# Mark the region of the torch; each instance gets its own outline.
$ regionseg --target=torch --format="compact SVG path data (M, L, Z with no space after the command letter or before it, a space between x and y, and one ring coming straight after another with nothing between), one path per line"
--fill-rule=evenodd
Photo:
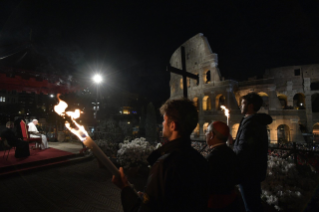
M229 126L229 115L230 117L229 110L223 105L220 106L223 111L224 109L224 114L227 118L227 126Z
M112 162L96 144L90 137L85 129L83 125L79 125L75 120L75 119L79 118L81 113L83 112L78 109L77 108L74 112L70 111L65 112L65 110L68 106L68 104L59 98L60 94L58 94L57 97L59 101L59 105L55 105L54 109L56 113L63 117L67 116L71 118L71 123L67 121L65 123L66 128L72 132L75 135L82 141L84 145L91 149L93 153L106 168L114 175L118 178L120 178L120 174L117 167Z

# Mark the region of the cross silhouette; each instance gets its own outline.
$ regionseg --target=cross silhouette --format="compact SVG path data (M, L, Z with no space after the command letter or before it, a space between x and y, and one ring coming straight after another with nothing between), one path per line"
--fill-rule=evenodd
M187 77L194 79L196 79L198 82L199 78L198 75L197 75L187 72L186 67L185 49L185 47L183 46L181 46L181 50L182 64L182 70L176 68L169 65L167 68L167 71L183 76L183 96L186 98L188 98L187 85Z

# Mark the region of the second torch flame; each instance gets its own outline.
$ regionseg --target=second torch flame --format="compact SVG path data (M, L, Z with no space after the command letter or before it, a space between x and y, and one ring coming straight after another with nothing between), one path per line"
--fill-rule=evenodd
M223 111L224 109L224 114L227 118L227 126L229 126L229 110L223 105L220 106Z
M66 128L69 130L81 140L85 146L92 150L93 153L104 166L114 175L119 178L120 176L119 172L117 168L112 162L96 144L90 137L85 129L83 125L78 124L78 123L74 120L79 118L82 112L78 109L77 108L74 112L70 111L65 112L65 111L68 106L68 104L64 101L59 98L60 95L58 93L57 97L59 101L59 104L54 106L54 109L57 114L63 117L67 116L71 118L71 120L76 127L75 128L71 127L71 125L67 120L65 123Z

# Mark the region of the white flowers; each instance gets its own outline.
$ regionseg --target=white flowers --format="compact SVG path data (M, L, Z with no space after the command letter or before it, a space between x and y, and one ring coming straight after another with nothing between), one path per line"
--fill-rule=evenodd
M296 165L287 161L281 158L269 156L268 159L268 167L266 180L262 184L262 197L269 205L273 205L279 211L302 211L307 202L310 200L313 193L313 189L317 187L318 177L308 167L304 166L302 171L298 171Z
M156 147L151 146L148 141L144 140L146 139L142 137L141 138L137 138L133 140L130 142L126 140L122 143L119 144L120 149L118 150L117 155L117 159L120 165L124 168L135 167L137 166L148 165L147 158L150 154L155 148Z

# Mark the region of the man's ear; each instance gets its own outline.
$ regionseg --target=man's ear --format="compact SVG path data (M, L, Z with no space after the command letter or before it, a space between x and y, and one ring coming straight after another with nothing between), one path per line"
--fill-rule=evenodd
M255 112L254 109L254 105L253 104L249 104L248 107L248 111L251 112Z
M173 120L172 122L171 120L169 128L171 131L175 131L176 129L176 124Z

